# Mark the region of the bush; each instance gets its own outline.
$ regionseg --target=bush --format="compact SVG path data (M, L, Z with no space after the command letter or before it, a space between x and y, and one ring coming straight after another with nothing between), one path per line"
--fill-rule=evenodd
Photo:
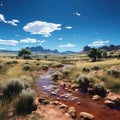
M111 69L107 71L107 74L117 78L120 77L120 70L115 69Z
M42 70L48 70L48 66L47 65L43 65L42 68Z
M64 77L68 77L70 73L70 71L68 70L63 70L60 72L62 72Z
M34 82L32 77L28 76L21 76L20 78L23 83L24 83L25 89L30 88L32 85L33 87L33 84Z
M60 68L64 66L63 64L59 63L54 65L53 64L53 68Z
M11 96L15 95L19 94L22 90L23 89L25 88L24 84L21 80L17 79L10 79L6 81L4 87L3 88L3 92L5 97L13 97Z
M4 64L2 63L0 63L0 71L4 69Z
M52 76L52 80L56 81L62 78L63 76L61 72L55 72Z
M89 73L90 71L90 69L86 67L85 66L82 70L82 72Z
M16 101L15 105L16 111L15 109L17 115L18 113L19 115L22 114L26 114L31 112L32 111L32 107L34 100L34 91L33 91L29 89L30 90L22 90L21 94L19 95Z
M103 76L105 77L103 78L105 82L106 87L109 89L111 89L111 91L116 92L118 92L120 89L120 79L118 79L120 78L116 79L110 76L106 75L107 76Z
M13 62L13 64L18 64L19 62L15 60L11 62Z
M93 85L95 86L93 87L94 89L94 94L95 94L99 95L103 97L106 96L106 90L103 84L97 83Z
M6 64L8 65L12 65L14 63L11 61L7 61Z
M97 70L101 69L97 66L93 66L91 69L96 71Z
M39 66L40 64L41 63L36 63L36 66Z
M0 101L0 120L8 120L7 116L9 104L6 102L6 100L2 101Z
M23 67L23 70L30 70L31 69L31 65L27 64L26 63Z
M87 88L88 88L90 81L91 83L91 78L87 77L89 76L84 75L80 75L76 80L76 81L80 86L82 92L87 92Z

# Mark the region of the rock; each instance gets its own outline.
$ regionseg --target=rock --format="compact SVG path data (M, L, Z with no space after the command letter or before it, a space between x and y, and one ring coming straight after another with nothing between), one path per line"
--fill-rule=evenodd
M108 94L106 98L106 100L109 100L115 103L116 106L120 106L120 94L112 93L111 92L109 93Z
M79 85L77 84L72 84L71 87L71 89L78 89L79 87Z
M74 107L70 107L68 111L71 112L76 112L76 108Z
M57 94L54 90L53 92L52 90L51 95L57 95Z
M66 102L66 98L64 98L63 101Z
M74 107L70 107L68 111L69 114L72 118L76 118L77 117L76 108Z
M14 112L13 111L9 111L8 114L8 118L10 118L14 116Z
M72 117L68 114L70 113L65 113L65 115L67 118L71 118Z
M69 113L72 118L75 119L77 116L76 112L71 112Z
M49 100L45 100L44 99L43 104L48 105L46 104L50 104L50 101Z
M10 106L9 110L8 108L8 115L7 113L8 118L10 118L14 116L14 114L15 108L13 106Z
M86 120L93 120L94 119L94 115L91 114L86 112L81 112L80 115L80 117Z
M91 99L96 101L100 99L100 96L99 95L95 95L92 97L93 98Z
M107 106L112 107L116 106L115 105L115 103L109 100L105 100L104 102Z
M57 99L58 100L60 100L59 96Z
M67 86L65 89L66 90L68 90Z
M88 88L88 93L93 94L94 92L93 88Z
M64 104L61 104L60 107L60 109L68 109L68 106Z
M80 90L76 89L74 90L77 92Z
M31 107L32 112L33 111L37 110L37 104L33 103Z
M76 103L79 105L82 103L78 102Z
M71 88L70 90L69 88L68 92L72 92Z
M53 105L58 105L59 103L59 101L53 101Z
M39 103L42 103L44 99L45 98L41 97L38 99Z

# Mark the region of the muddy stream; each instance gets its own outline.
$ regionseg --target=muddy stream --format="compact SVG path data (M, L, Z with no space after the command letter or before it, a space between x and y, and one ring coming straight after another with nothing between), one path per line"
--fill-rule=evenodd
M95 120L120 120L120 111L118 110L112 109L108 107L105 105L103 100L102 99L98 101L93 101L91 95L87 94L80 93L80 91L74 92L76 91L68 92L68 90L65 90L63 86L60 85L55 83L55 82L51 80L51 77L54 72L54 70L53 69L49 69L49 70L40 76L36 79L37 84L40 89L41 92L46 95L53 99L57 100L57 98L60 98L59 102L60 101L70 107L73 106L75 107L77 111L77 115L79 115L80 112L87 112L93 114L95 116ZM64 69L68 67L71 67L71 65L66 65L61 69ZM79 105L78 106L78 101L81 104Z

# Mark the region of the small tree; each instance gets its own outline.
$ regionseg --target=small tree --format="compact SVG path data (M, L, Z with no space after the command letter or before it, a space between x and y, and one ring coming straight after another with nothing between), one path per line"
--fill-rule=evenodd
M101 50L96 48L93 48L89 51L88 56L93 59L91 60L95 62L97 58L101 58L102 54L102 51Z
M31 51L25 48L26 49L21 49L18 54L19 57L23 57L25 59L30 59Z

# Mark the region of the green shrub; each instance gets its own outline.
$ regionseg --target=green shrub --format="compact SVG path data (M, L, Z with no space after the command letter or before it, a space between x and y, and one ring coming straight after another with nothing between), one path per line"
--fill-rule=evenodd
M33 86L34 82L32 77L28 76L21 76L20 79L24 84L25 88L28 88Z
M112 91L114 92L118 92L120 89L120 79L118 78L116 78L116 79L110 76L106 75L107 76L103 76L105 77L103 78L105 82L106 87Z
M68 70L63 70L60 72L62 72L64 77L68 77L70 73L70 71Z
M53 64L53 68L60 68L64 66L63 64L59 63L54 65Z
M97 66L93 66L91 69L96 71L97 70L101 69Z
M36 63L36 66L39 66L40 64L41 63Z
M42 68L42 70L48 70L48 66L47 65L43 65Z
M60 72L55 72L52 76L52 80L56 81L62 78L63 76L64 75Z
M3 63L0 63L0 71L4 69L5 67Z
M24 90L24 86L25 87L23 82L19 79L10 79L6 81L5 84L3 88L3 92L6 98L7 97L13 97L11 96L15 95L19 94L22 90L23 88Z
M8 120L7 116L9 104L5 101L7 100L1 101L0 99L0 120Z
M31 65L27 64L26 63L23 67L23 70L27 70L26 71L31 69Z
M103 84L99 83L95 83L97 84L94 84L93 90L94 88L94 94L100 95L100 96L104 97L106 94L106 90Z
M33 91L29 89L30 90L22 90L21 94L19 95L17 99L15 104L16 114L26 114L31 112L32 111L32 107L34 100L34 91Z
M76 80L76 81L80 86L82 92L87 92L87 88L88 88L90 81L91 83L91 78L88 76L84 75L80 75Z
M18 64L19 62L15 60L11 61L14 63L12 64Z
M120 77L120 70L115 69L111 69L107 71L107 74L117 78Z
M91 72L90 71L90 69L86 67L85 66L82 70L82 72L87 73Z
M8 65L12 65L14 63L11 61L7 61L6 64Z

